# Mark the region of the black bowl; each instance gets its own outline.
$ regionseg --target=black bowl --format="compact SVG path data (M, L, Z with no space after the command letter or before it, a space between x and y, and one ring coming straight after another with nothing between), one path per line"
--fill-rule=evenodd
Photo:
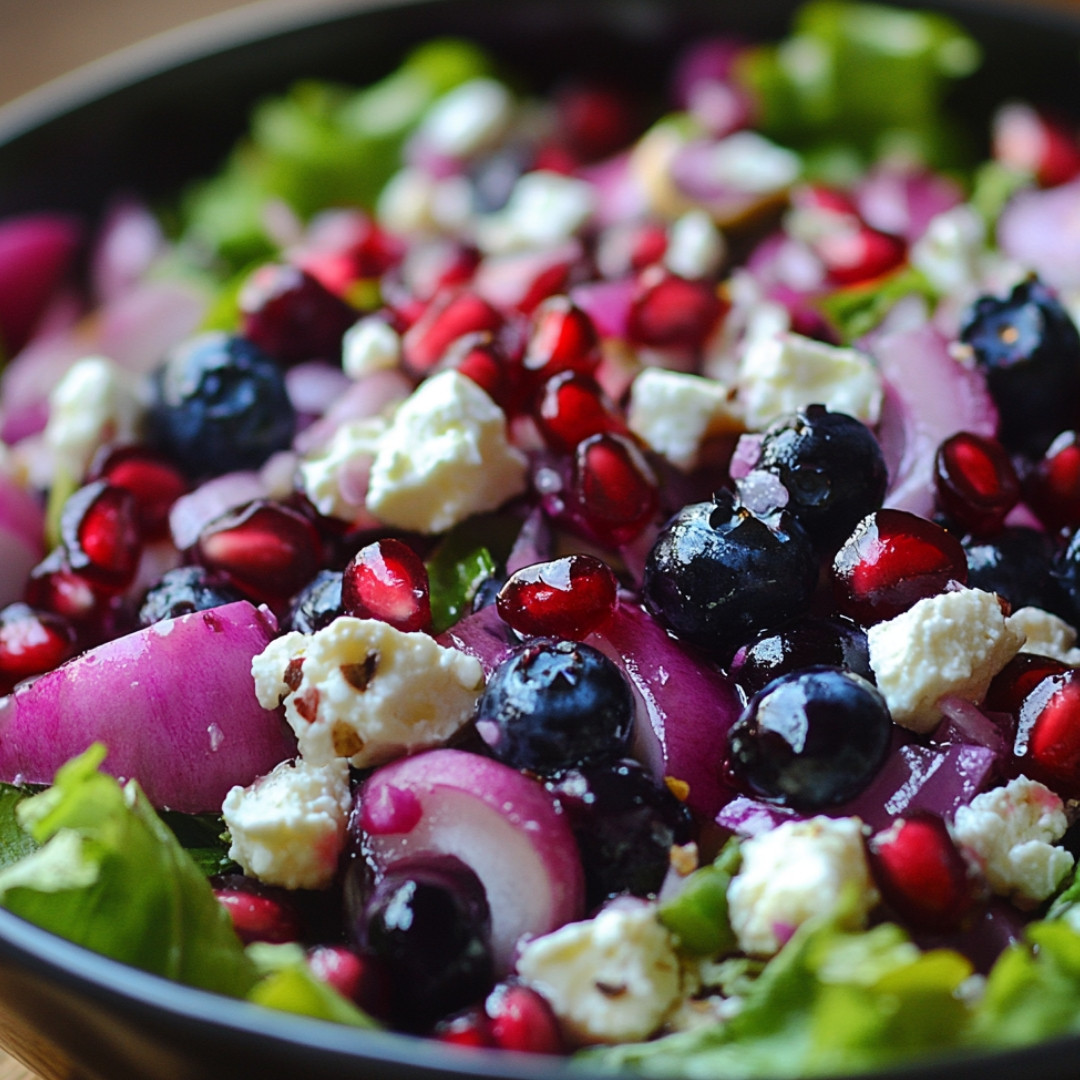
M638 82L659 81L680 44L721 27L755 37L778 37L788 25L796 0L328 0L299 13L279 4L255 5L126 51L0 109L0 215L35 209L70 209L94 215L119 191L137 191L151 199L173 195L186 180L209 173L242 128L252 102L302 76L320 76L361 83L386 73L409 45L440 32L467 35L487 45L541 87L569 69L632 73ZM297 1080L448 1080L452 1077L552 1080L583 1076L582 1070L558 1059L456 1049L416 1038L357 1030L278 1013L167 982L81 949L0 910L0 1043L49 1080ZM1080 111L1076 77L1080 16L1016 1L920 0L957 18L985 45L986 63L955 104L981 132L992 104L1015 95ZM1063 1080L1076 1076L1080 1037L1070 1037L1016 1052L932 1061L874 1076L931 1080L979 1075L982 1080Z

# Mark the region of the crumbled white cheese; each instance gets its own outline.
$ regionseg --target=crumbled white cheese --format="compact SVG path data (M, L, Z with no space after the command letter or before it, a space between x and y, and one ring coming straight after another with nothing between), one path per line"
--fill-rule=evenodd
M742 431L742 424L732 405L730 392L722 383L699 376L647 366L632 383L628 415L629 428L652 448L680 469L689 470L696 464L702 443L707 437L725 432L734 433Z
M586 181L544 170L525 173L517 181L506 204L501 210L480 219L476 226L476 240L481 249L490 254L534 248L549 248L574 236L590 219L597 207L597 193L595 187Z
M922 236L912 244L910 251L910 263L922 273L937 291L945 295L975 288L982 279L988 252L988 232L985 220L970 204L961 204L935 216Z
M748 339L739 368L738 388L747 426L753 430L761 430L777 417L814 404L824 404L830 411L845 413L869 425L877 424L884 392L882 378L870 357L855 349L837 347L789 332L773 336L756 335Z
M436 153L455 158L465 158L494 145L505 132L513 116L514 100L508 88L496 79L481 77L464 82L441 96L424 115L416 134L416 141Z
M673 273L686 279L697 280L711 277L719 271L726 254L726 246L723 235L713 221L710 215L703 210L695 209L681 215L668 229L668 243L664 258L665 265Z
M351 804L348 762L338 758L319 766L300 759L281 763L273 771L247 787L235 786L228 792L221 811L232 840L228 855L248 874L265 883L292 889L322 889L328 887L336 874L339 856L345 844L347 819Z
M1012 899L1022 906L1031 906L1048 898L1055 892L1074 863L1073 855L1056 845L1069 827L1062 800L1051 790L1042 784L1022 776L1004 786L976 796L969 806L962 806L956 811L953 830L956 840L976 855L994 892Z
M942 715L937 703L948 694L976 704L982 701L992 679L1024 645L1023 633L1007 624L997 595L977 589L960 589L920 600L908 611L868 629L869 658L879 690L885 698L894 722L913 731L924 733L934 729Z
M1006 619L1007 625L1016 632L1023 634L1026 639L1023 648L1025 652L1056 659L1071 666L1080 666L1080 649L1076 648L1077 632L1068 622L1051 613L1036 607L1028 606L1019 609Z
M653 1035L682 997L682 978L672 936L657 920L655 904L623 898L604 908L593 919L567 924L551 933L529 940L522 949L517 964L518 975L547 999L569 1039L580 1044L640 1041Z
M378 371L396 368L401 358L401 337L385 319L378 316L369 316L361 319L346 331L342 345L342 367L348 377L355 380Z
M375 517L389 525L429 534L445 531L473 514L492 510L525 490L527 463L525 455L509 443L505 414L473 380L451 369L426 379L398 409L390 426L381 439L371 470L366 506Z
M91 356L75 362L49 394L49 417L44 432L45 443L52 450L55 463L76 479L81 478L96 451L107 442L135 440L145 410L130 376L109 359L101 356Z
M320 765L341 756L360 769L445 742L471 719L484 684L480 661L456 649L442 647L425 633L405 633L377 620L340 617L310 636L293 632L273 642L251 663L257 698L264 708L276 708L283 700L286 718L296 735L302 757Z
M341 423L327 443L300 461L297 470L300 488L321 514L351 522L363 507L369 473L382 437L390 427L388 421L380 416Z
M728 888L729 916L741 948L751 955L765 957L775 954L804 922L842 910L844 926L858 930L878 900L865 855L862 824L857 818L829 818L821 816L805 821L788 821L743 843L742 866Z
M437 230L433 207L439 181L426 171L417 167L407 166L394 174L381 190L376 206L376 215L381 225L390 231L404 236Z

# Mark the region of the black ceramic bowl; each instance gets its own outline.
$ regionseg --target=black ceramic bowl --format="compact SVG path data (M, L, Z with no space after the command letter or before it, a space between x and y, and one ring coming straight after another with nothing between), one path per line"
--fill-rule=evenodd
M117 190L136 190L155 198L175 193L186 180L212 171L258 97L304 75L364 82L387 72L410 43L447 31L476 38L541 85L567 70L627 69L644 82L659 80L681 42L722 27L756 37L778 36L788 25L796 0L327 0L298 14L281 5L255 5L116 56L0 110L0 213L67 208L95 214ZM104 1080L447 1080L451 1077L558 1080L583 1073L563 1060L454 1049L410 1037L358 1031L270 1011L174 984L112 962L33 927L0 909L0 1042L44 1077ZM982 132L990 105L1012 95L1080 110L1076 67L1080 58L1080 12L1050 11L1023 1L920 0L958 17L986 48L986 63L956 104ZM978 1075L983 1080L1062 1080L1076 1076L1080 1036L1013 1053L944 1060L878 1075L933 1080Z

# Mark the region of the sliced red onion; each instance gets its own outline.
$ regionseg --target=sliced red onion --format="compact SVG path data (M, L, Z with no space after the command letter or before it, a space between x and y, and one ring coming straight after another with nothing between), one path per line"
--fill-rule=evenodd
M141 280L165 247L165 237L157 219L142 202L130 198L117 201L108 212L91 256L91 276L94 292L102 303L111 303L131 289Z
M518 643L519 639L499 615L495 605L491 604L461 619L452 627L437 637L437 642L442 646L456 648L480 661L486 678L507 658Z
M589 315L602 338L626 339L630 312L635 293L635 283L632 277L615 281L597 281L575 286L570 291L571 300Z
M352 384L340 366L321 361L310 361L293 366L286 371L285 378L288 395L297 413L314 417L322 416L330 407L342 397Z
M970 702L958 697L949 695L941 699L937 704L945 718L934 732L932 738L935 744L964 744L987 748L1000 758L1008 753L1011 739L1006 730L1011 718L1003 716L997 721Z
M578 175L593 185L597 193L594 222L598 229L643 218L648 213L648 199L635 171L631 166L631 153L626 151L599 163L586 166L579 170Z
M760 459L762 443L764 437L762 433L748 433L740 436L730 463L729 470L730 475L733 480L740 480L747 476L756 466Z
M477 268L472 287L480 297L497 308L505 311L526 310L547 295L563 291L575 268L581 265L584 258L584 248L580 241L573 239L549 248L487 256Z
M1080 179L1054 188L1025 190L1015 195L998 219L997 239L1001 249L1006 255L1037 273L1042 280L1055 289L1065 290L1080 287Z
M901 237L912 244L922 236L933 218L963 201L963 190L951 179L931 172L909 166L886 163L873 168L857 186L854 193L857 207L864 220L875 229Z
M363 419L379 415L395 404L405 399L412 392L413 383L398 369L384 369L364 376L350 384L320 419L298 433L294 441L294 449L302 456L317 450L328 443L339 426L347 421Z
M672 80L673 101L678 108L685 111L689 109L694 93L702 84L727 82L731 78L736 61L746 50L745 43L733 37L718 37L700 41L687 48L676 62Z
M538 508L531 511L522 526L507 558L506 570L509 576L521 569L551 559L553 550L553 536L550 524L545 514Z
M773 805L745 796L738 796L721 808L715 819L716 824L740 836L748 838L770 831L787 820L803 820L802 815L788 808Z
M31 570L43 557L44 511L39 501L8 475L0 471L0 607L21 599Z
M728 677L667 633L662 626L639 606L623 596L613 617L588 641L620 665L629 678L638 702L634 754L652 770L656 779L673 778L688 784L687 804L694 813L709 820L735 795L720 776L728 731L742 712L742 703L736 686Z
M179 550L184 551L194 546L202 529L212 521L228 511L255 499L266 497L269 493L266 484L257 472L242 471L225 474L207 481L193 491L179 498L172 506L169 517L169 524L173 542Z
M399 860L448 855L457 857L474 871L485 889L492 919L492 946L498 975L510 971L518 943L525 935L542 935L582 916L584 899L583 873L577 846L566 818L549 792L536 780L489 758L453 749L439 749L393 762L374 772L358 794L359 820L366 833L363 844L377 875Z
M255 696L250 664L278 632L270 612L243 601L169 620L98 646L0 699L0 779L6 782L48 784L63 763L97 741L109 748L104 770L121 779L136 779L154 805L192 813L218 811L226 793L235 784L247 785L295 753L295 744L279 715L261 708Z

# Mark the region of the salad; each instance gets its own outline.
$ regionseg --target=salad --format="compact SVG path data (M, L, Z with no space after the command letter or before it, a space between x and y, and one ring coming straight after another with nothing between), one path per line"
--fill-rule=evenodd
M361 1028L383 1027L460 1046L570 1055L593 1070L720 1078L848 1073L948 1053L1020 1046L1080 1030L1080 918L1076 820L1080 786L1080 240L1080 133L1035 103L1004 101L990 118L983 161L947 111L950 90L980 65L978 45L947 17L835 0L811 0L779 45L711 38L686 49L661 100L581 76L531 95L476 44L443 38L414 49L391 75L362 90L309 81L263 103L221 172L160 213L124 195L98 226L46 213L0 221L0 720L0 904L38 925L123 962L204 989Z

